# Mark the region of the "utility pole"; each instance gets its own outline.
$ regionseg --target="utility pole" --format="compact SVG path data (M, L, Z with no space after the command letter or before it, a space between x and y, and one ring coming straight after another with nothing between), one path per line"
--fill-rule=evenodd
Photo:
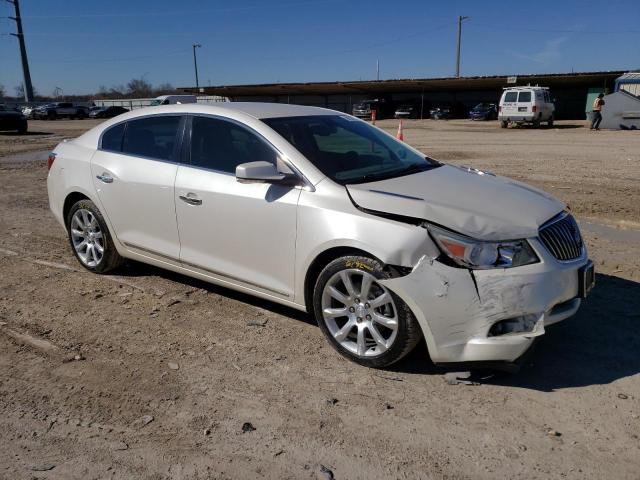
M466 20L471 17L466 16L459 16L458 19L457 42L456 70L456 78L460 78L460 68L461 46L462 21Z
M379 70L379 59L377 59L376 64L376 80L380 81Z
M197 65L196 48L200 48L202 44L193 44L193 54L194 64L195 74L196 84L196 88L199 88L198 71Z
M33 90L29 68L24 37L24 33L22 28L22 24L19 6L19 0L7 0L8 3L12 3L14 5L15 13L15 17L9 17L9 19L16 21L17 33L11 33L11 35L17 37L19 44L23 70L24 84L24 94L26 102L33 102Z

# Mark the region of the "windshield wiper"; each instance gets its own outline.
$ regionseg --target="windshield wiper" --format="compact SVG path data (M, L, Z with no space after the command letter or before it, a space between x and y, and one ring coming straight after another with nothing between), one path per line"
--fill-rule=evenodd
M425 171L435 168L440 165L433 165L425 162L424 164L416 164L412 165L399 169L386 172L382 172L367 174L362 176L360 181L364 182L380 180L392 178L400 176L408 175Z

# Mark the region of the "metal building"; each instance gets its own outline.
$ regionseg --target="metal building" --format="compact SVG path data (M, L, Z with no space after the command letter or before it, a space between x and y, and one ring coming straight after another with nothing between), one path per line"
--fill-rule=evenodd
M234 101L260 101L320 106L351 113L353 105L367 99L384 98L396 104L409 103L419 106L423 117L427 119L430 106L445 102L459 102L469 109L481 102L498 103L503 88L511 86L536 85L549 87L556 101L556 119L585 119L585 104L590 88L605 92L614 90L616 80L625 71L607 71L603 72L592 72L506 76L484 76L448 78L402 79L396 80L294 83L195 87L180 88L187 93L214 95L228 97Z

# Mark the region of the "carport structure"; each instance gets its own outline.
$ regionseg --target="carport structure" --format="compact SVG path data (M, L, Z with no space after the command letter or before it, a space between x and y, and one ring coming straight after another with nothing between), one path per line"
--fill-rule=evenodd
M326 107L345 112L351 112L354 104L366 99L384 98L395 104L411 103L421 108L423 117L428 117L428 108L436 104L460 102L469 108L480 102L498 103L502 88L511 86L536 85L549 87L556 100L556 119L585 119L584 107L588 89L593 88L613 90L616 78L622 75L624 71L606 71L602 72L591 72L508 76L504 75L486 76L383 80L292 83L190 87L180 89L189 93L225 96L234 101L254 101L301 104Z

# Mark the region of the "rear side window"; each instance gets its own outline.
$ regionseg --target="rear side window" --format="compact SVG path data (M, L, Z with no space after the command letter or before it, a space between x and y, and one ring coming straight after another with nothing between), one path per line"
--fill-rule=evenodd
M504 102L516 102L518 93L516 92L507 92L505 95Z
M174 148L181 116L155 116L127 122L127 127L124 136L122 150L123 153L163 160L173 160L174 154Z
M123 136L125 128L125 124L121 123L107 130L102 136L101 149L111 151L118 152L122 151L122 146Z
M235 174L236 167L243 163L258 161L265 161L276 164L277 156L276 151L254 133L231 122L215 118L194 116L192 120L192 127L190 161L191 165L218 171Z
M529 91L523 91L518 93L518 102L521 103L527 103L531 102L531 92Z

